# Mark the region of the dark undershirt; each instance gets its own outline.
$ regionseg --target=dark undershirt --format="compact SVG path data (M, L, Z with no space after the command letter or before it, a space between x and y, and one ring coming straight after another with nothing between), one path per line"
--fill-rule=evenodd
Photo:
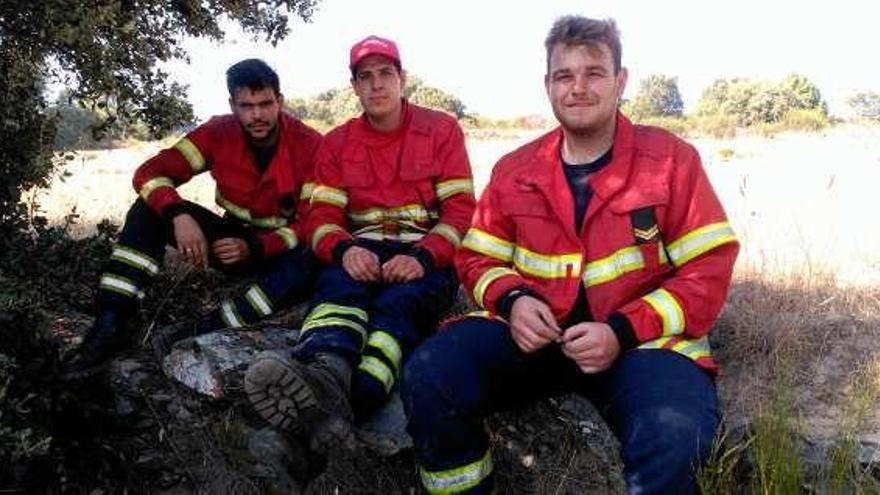
M273 145L264 147L251 145L250 148L254 156L257 167L260 173L265 172L268 168L277 149L277 141Z
M581 164L569 164L562 159L563 169L575 202L575 229L578 233L581 230L588 205L593 193L589 185L589 177L609 163L612 157L612 148L592 162ZM584 284L579 284L580 287L576 303L567 323L569 326L592 319L586 299Z

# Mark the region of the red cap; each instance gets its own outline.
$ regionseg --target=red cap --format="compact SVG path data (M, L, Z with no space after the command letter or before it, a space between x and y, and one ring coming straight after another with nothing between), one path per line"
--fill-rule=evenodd
M353 69L365 58L372 55L380 55L388 58L400 64L400 55L396 44L392 40L371 35L353 45L350 51L350 69Z

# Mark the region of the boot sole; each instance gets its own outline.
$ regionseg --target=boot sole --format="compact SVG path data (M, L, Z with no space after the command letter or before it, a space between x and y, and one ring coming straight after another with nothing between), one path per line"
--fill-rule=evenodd
M272 425L289 432L300 430L314 417L317 410L317 402L314 394L303 378L302 364L286 359L273 353L261 353L248 369L245 375L244 386L248 399L258 414Z

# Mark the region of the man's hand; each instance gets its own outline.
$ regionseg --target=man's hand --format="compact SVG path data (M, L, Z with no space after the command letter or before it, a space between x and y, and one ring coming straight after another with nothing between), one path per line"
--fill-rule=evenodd
M380 281L382 274L378 256L374 253L367 249L359 246L353 246L345 250L342 259L342 264L347 273L354 279L361 282L376 282Z
M385 283L402 283L420 279L425 275L425 271L423 267L416 258L408 255L398 254L393 257L382 265L382 278Z
M510 326L513 339L523 352L530 353L542 348L552 342L562 342L561 331L557 324L549 306L539 299L529 296L520 296L514 301L510 316Z
M613 363L620 353L620 347L617 337L609 325L597 322L585 322L573 326L567 329L564 334L563 351L566 356L573 360L584 373L595 373L607 370Z
M215 241L212 245L213 252L220 262L227 265L242 262L246 260L250 257L250 253L248 245L244 239L238 238L223 238Z
M197 267L206 268L208 264L208 260L207 241L199 225L192 216L186 213L182 213L175 216L173 220L174 234L177 248L187 262Z

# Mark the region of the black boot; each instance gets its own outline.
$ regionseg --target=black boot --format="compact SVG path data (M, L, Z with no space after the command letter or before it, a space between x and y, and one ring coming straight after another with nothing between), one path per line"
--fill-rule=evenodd
M108 310L99 311L93 324L86 333L80 346L64 359L61 372L63 379L77 379L90 377L104 370L113 356L125 348L131 340L125 327L129 317L116 311Z
M155 329L149 339L149 344L152 349L155 358L161 366L164 359L170 352L174 344L179 341L226 328L226 326L219 317L216 312L212 312L208 315L197 319L181 321L170 325Z
M271 424L289 432L300 433L308 438L311 448L322 453L342 447L350 448L353 440L352 431L353 413L348 399L351 376L351 366L343 357L328 353L316 355L306 364L274 351L267 351L258 355L246 372L244 386L249 399L256 411Z

